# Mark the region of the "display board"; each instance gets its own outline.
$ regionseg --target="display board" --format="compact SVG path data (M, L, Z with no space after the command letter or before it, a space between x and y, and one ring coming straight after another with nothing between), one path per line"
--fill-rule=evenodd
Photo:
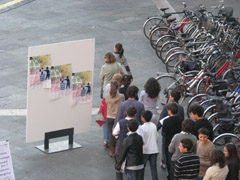
M11 156L10 151L9 145L8 141L4 141L0 142L0 180L15 180L14 172L13 169Z
M31 47L28 50L28 75L27 98L27 105L26 142L30 142L42 140L44 139L44 133L74 127L74 133L89 131L91 122L93 78L94 61L95 39L86 39L88 40L83 40L67 42Z

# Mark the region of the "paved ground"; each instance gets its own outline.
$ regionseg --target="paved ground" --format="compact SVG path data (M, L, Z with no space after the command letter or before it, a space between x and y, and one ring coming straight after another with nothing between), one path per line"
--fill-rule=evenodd
M130 0L123 0L119 1L113 0L83 0L79 1L73 0L36 0L17 8L0 14L0 79L0 109L26 109L27 53L28 47L38 45L96 37L95 67L94 74L94 96L93 107L97 108L100 103L99 95L100 87L100 82L98 77L100 68L104 61L103 57L106 52L112 51L114 43L120 42L124 45L125 53L133 73L134 79L133 83L142 89L145 82L149 77L155 77L158 71L165 71L164 67L156 57L148 42L145 38L142 32L142 26L147 16L155 15L159 13L156 7L164 7L170 5L162 0ZM90 132L75 135L75 141L84 147L80 149L49 155L44 154L33 147L44 142L40 142L25 144L25 116L0 116L0 141L8 139L10 142L11 151L16 179L19 180L27 179L32 180L40 180L44 179L49 180L74 180L78 179L103 180L110 180L115 179L114 168L114 161L108 157L108 150L104 149L102 145L102 129L94 123L95 115L92 119L92 128ZM180 8L180 2L175 0L168 0L176 9ZM165 171L159 168L159 175L163 180L166 175ZM145 175L145 180L151 180L148 168ZM227 0L236 4L239 10L237 0ZM0 2L1 3L9 2L5 0ZM200 2L199 0L193 3Z

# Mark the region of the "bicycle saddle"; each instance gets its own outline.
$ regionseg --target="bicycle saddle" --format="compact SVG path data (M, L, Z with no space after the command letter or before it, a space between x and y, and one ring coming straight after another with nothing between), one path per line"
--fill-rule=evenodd
M167 23L169 23L173 22L177 19L175 18L171 19L169 19L168 18Z
M164 12L165 11L169 9L170 8L160 8L160 10Z

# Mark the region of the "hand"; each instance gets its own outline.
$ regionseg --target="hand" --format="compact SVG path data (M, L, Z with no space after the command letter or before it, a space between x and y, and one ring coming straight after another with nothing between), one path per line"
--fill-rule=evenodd
M118 173L122 172L120 170L116 170L117 174Z

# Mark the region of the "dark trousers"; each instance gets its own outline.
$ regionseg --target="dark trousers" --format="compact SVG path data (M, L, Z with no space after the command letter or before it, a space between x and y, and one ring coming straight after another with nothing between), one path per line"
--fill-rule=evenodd
M107 118L108 129L109 139L110 146L111 144L114 148L115 144L115 138L112 134L112 129L114 124L114 120L116 119L111 118Z
M143 174L144 176L143 172L144 174L144 169L138 170L129 170L127 169L125 170L127 175L128 180L143 180L144 179Z
M151 170L152 180L158 180L157 165L157 158L158 154L157 153L155 154L143 154L144 167L144 171L145 171L145 167L147 163L148 160L150 165ZM144 173L143 171L143 175L144 177Z
M170 180L172 179L170 179L171 175L171 159L172 155L173 154L169 153L168 149L168 145L165 144L165 151L166 159L166 163L168 174L167 179Z
M123 180L123 173L119 172L116 172L116 180Z
M175 162L177 161L171 161L171 165L170 176L170 180L174 180L174 176Z

